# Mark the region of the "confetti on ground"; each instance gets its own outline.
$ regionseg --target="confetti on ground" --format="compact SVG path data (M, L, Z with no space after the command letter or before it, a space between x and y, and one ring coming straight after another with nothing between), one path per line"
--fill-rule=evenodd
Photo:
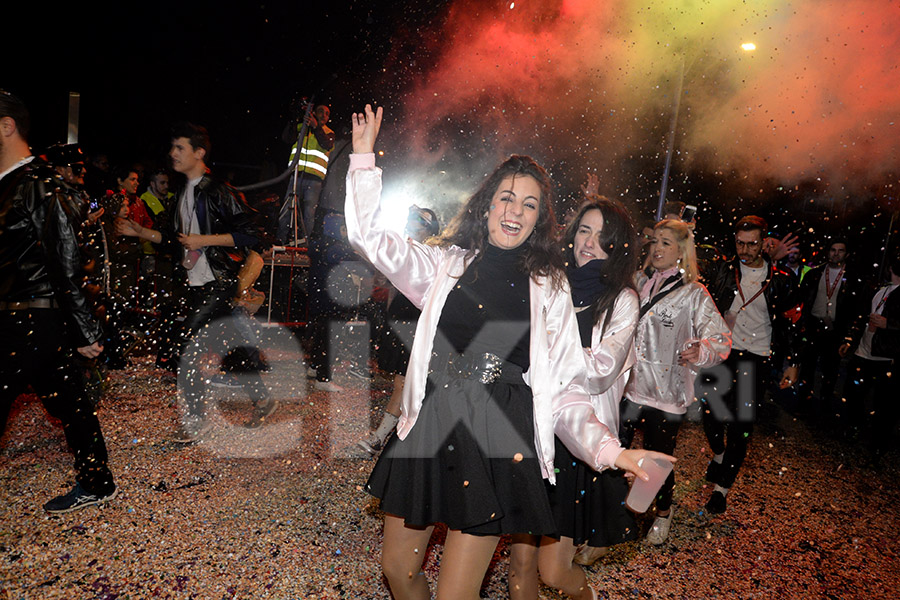
M14 405L0 451L4 467L0 475L0 598L50 599L173 598L390 598L380 571L382 514L363 488L373 462L343 453L378 420L390 388L389 379L378 375L369 381L336 378L345 391L327 394L303 383L304 396L292 396L300 368L283 369L289 381L276 382L278 368L263 376L280 394L281 406L261 432L244 431L240 425L250 412L239 392L223 395L219 406L220 430L208 444L180 447L167 441L176 415L174 379L153 367L149 357L137 357L133 366L111 374L108 391L98 410L120 492L110 504L51 518L40 507L45 501L73 486L72 460L60 428L32 396L22 396ZM711 518L703 508L712 488L703 478L709 456L701 426L687 422L679 437L675 517L669 541L658 548L635 542L619 546L588 570L588 579L604 598L891 598L900 586L895 547L900 524L895 508L900 505L896 449L887 456L881 471L865 467L866 453L843 442L829 441L823 433L767 404L752 440L750 455L728 498L728 512ZM484 583L483 598L506 598L508 546L502 542ZM439 527L425 556L424 573L433 582L439 569L444 531ZM557 599L563 596L544 588L541 599ZM645 531L653 520L650 513L639 520Z

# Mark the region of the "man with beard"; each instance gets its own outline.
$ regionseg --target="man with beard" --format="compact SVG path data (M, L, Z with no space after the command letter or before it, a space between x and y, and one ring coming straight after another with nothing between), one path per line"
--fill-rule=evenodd
M723 364L732 378L731 384L719 380L715 386L707 384L706 389L717 389L719 394L703 397L703 424L714 457L707 469L706 478L716 486L705 508L712 514L726 511L726 495L733 484L746 455L759 403L767 388L767 375L771 369L787 364L780 382L780 388L788 388L797 381L798 370L794 363L794 325L784 314L796 304L790 276L773 265L763 251L765 233L768 228L766 221L758 216L745 216L735 224L736 258L718 265L709 282L708 289L732 331L733 344L731 354ZM706 371L706 380L714 372Z

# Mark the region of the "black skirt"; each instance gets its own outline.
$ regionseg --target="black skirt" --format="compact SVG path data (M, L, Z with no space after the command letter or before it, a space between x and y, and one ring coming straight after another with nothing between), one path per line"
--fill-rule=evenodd
M496 535L516 533L555 535L555 526L534 445L534 428L531 389L523 382L513 382L505 378L495 383L487 384L432 372L430 376L420 415L404 441L392 437L374 468L366 487L371 494L381 499L381 508L386 513L403 518L407 525L419 527L443 522L451 529L474 535Z
M586 542L593 547L606 547L637 539L638 531L634 516L624 504L629 487L623 471L608 469L598 473L572 455L559 439L555 437L555 449L556 485L547 485L548 495L559 534L573 539L576 545Z

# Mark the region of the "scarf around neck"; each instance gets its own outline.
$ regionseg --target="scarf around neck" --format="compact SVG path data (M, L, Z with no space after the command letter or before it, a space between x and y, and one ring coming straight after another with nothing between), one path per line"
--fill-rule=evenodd
M665 271L655 271L651 278L646 282L641 290L640 297L642 302L649 298L657 285L661 286L671 277L680 271L677 265Z
M605 259L594 259L582 266L567 269L567 274L571 289L574 307L586 307L592 305L609 286L602 272L605 264Z

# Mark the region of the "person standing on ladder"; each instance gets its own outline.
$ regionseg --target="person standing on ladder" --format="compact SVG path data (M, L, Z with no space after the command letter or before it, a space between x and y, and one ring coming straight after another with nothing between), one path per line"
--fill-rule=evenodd
M330 117L330 108L324 104L317 105L311 112L308 105L301 119L298 110L291 111L295 116L286 129L283 136L288 143L295 138L288 163L292 165L298 153L298 142L300 155L298 160L296 177L291 179L289 191L278 217L276 237L279 244L297 245L300 230L308 239L312 229L317 205L328 166L329 156L335 144L335 132L326 126ZM301 218L300 224L295 221L297 217Z

